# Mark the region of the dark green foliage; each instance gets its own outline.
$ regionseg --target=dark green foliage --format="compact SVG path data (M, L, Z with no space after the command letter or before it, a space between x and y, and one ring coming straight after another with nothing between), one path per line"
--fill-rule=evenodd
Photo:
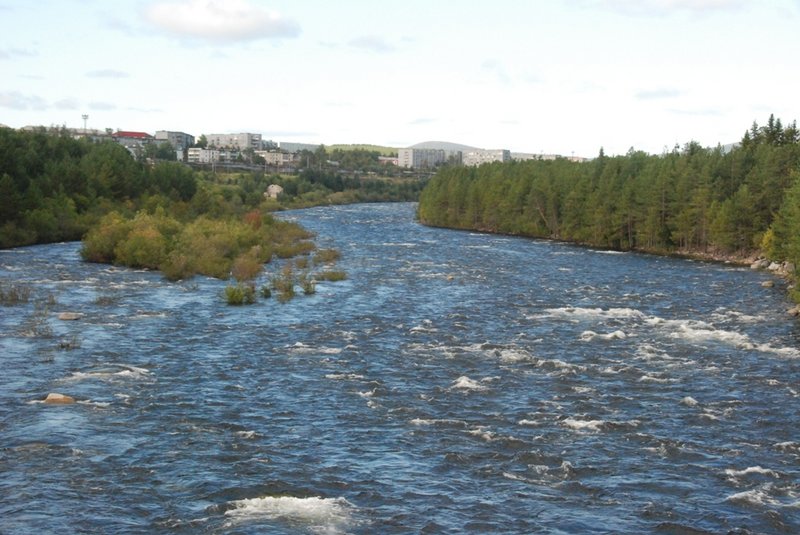
M226 302L230 305L247 305L255 303L255 290L253 286L246 284L227 285L224 291Z
M748 254L756 251L770 225L775 224L773 249L790 259L792 236L800 236L800 214L794 215L800 200L790 201L787 192L800 168L800 148L796 125L784 129L779 121L771 118L767 126L760 129L756 124L746 135L740 147L725 153L722 148L706 149L694 142L661 155L650 155L632 150L624 156L608 157L602 151L596 159L581 164L566 160L517 162L485 165L478 168L446 168L439 171L421 194L418 216L424 224L559 239L623 250L633 249L661 252Z
M61 132L36 131L28 132L2 128L0 134L0 247L78 239L105 213L114 209L147 207L153 211L158 205L169 209L177 202L189 202L197 192L197 178L191 169L175 162L161 162L152 167L145 166L135 160L125 148L113 142L93 143L87 140L76 140ZM157 154L164 152L162 147L155 147Z

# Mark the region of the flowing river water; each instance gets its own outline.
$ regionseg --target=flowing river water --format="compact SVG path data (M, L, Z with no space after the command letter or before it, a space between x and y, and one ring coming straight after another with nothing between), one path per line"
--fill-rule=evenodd
M319 246L339 248L347 281L318 284L316 294L281 304L272 298L247 307L228 307L220 296L226 282L202 278L170 284L157 273L82 263L76 242L0 251L0 283L29 285L35 290L30 303L0 308L0 533L377 533L799 533L800 524L800 327L784 312L789 307L781 281L773 289L760 286L771 275L738 267L634 254L615 254L557 243L422 227L415 222L413 203L314 208L283 214L317 233ZM73 396L76 404L55 406L41 402L50 391ZM58 312L83 313L77 321L60 321Z

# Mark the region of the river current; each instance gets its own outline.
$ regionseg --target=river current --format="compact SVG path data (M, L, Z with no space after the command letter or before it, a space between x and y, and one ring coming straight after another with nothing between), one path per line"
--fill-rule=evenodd
M314 208L282 214L316 233L319 246L340 249L347 281L317 284L317 293L282 304L272 298L247 307L228 307L220 296L226 282L203 278L170 284L157 273L82 263L77 242L0 251L0 283L33 287L30 303L0 308L0 533L280 533L800 533L800 328L785 312L789 306L781 280L771 289L760 284L772 276L738 267L634 254L616 254L557 243L423 227L415 222L413 203ZM41 402L51 391L73 396L76 404L55 406ZM76 321L58 320L60 312L81 313Z

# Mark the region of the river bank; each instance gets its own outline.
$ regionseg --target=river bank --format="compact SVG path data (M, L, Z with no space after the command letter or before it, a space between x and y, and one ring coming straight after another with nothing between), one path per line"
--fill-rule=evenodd
M753 269L767 272L784 281L790 298L797 304L787 309L787 313L792 316L800 316L800 294L795 291L797 283L794 263L788 262L774 262L767 259L763 253L759 251L732 253L716 250L682 249L672 250L637 248L625 249L606 248L584 242L528 235L520 233L505 233L483 228L456 228L434 224L421 220L417 211L416 217L420 224L434 228L439 228L465 232L472 232L493 235L516 237L550 242L568 244L589 249L622 253L631 252L648 255L746 267Z

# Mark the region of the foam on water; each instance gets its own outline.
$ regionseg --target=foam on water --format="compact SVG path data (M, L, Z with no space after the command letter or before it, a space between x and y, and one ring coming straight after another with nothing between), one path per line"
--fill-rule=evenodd
M533 316L528 319L533 319L547 317L563 318L583 321L594 319L638 319L644 317L643 313L635 309L627 308L610 308L606 309L598 308L570 307L546 308L542 316Z
M324 347L316 347L307 345L301 342L297 342L293 345L288 347L289 351L295 354L314 354L333 355L342 353L342 348Z
M500 360L506 363L535 362L537 359L527 351L519 349L502 349L499 354Z
M781 477L779 473L773 470L764 468L760 466L753 466L741 470L729 469L724 470L726 475L733 478L739 478L744 476L757 475L763 475L777 478Z
M460 427L466 427L467 425L466 421L455 419L436 419L417 418L410 420L409 424L416 426L437 426Z
M630 329L639 329L643 323L670 338L696 344L714 342L732 346L738 349L753 350L765 353L771 353L790 358L800 358L800 350L793 347L776 347L769 343L754 342L747 334L733 330L719 328L705 321L693 319L667 319L656 316L648 316L638 310L630 308L609 308L562 307L545 309L543 314L528 315L526 319L545 319L550 318L567 319L576 322L606 322L610 320L620 321L627 320L630 326L628 332L618 329L609 333L599 333L592 330L585 330L580 336L581 341L590 341L595 339L608 340L624 339L631 336ZM738 321L742 323L754 324L765 319L761 316L739 314L734 311L727 311L724 315L716 313L710 316L723 322Z
M697 400L690 396L685 396L687 397L682 398L680 402L682 404L689 407L694 407L698 405L699 404Z
M120 370L102 370L87 372L74 372L69 376L61 380L64 381L79 381L91 379L109 380L124 379L142 380L151 379L152 375L150 371L144 368L126 365Z
M325 377L326 379L335 380L351 380L356 381L365 379L365 376L359 374L351 373L337 373L335 374L326 374Z
M479 382L472 379L466 376L462 376L454 381L450 389L460 390L479 391L483 391L487 389L487 387Z
M595 339L606 340L623 340L627 338L626 333L620 330L615 331L610 333L600 334L593 331L589 331L587 330L582 333L580 337L581 341L591 341Z
M315 497L301 498L289 496L244 499L230 502L231 508L226 511L225 515L230 517L237 523L264 520L280 520L294 525L299 524L315 532L338 533L345 532L348 527L353 525L354 506L344 498L329 498Z
M579 431L591 431L598 432L602 430L606 423L604 420L579 420L569 417L561 422L563 425L571 429Z
M666 383L675 382L675 380L669 378L661 377L651 374L645 374L640 377L638 381L640 382L659 383L663 384Z
M786 508L795 509L800 508L800 497L795 489L789 488L782 488L773 483L766 483L756 488L736 493L727 497L726 501L734 503L739 503L752 506L771 508Z

